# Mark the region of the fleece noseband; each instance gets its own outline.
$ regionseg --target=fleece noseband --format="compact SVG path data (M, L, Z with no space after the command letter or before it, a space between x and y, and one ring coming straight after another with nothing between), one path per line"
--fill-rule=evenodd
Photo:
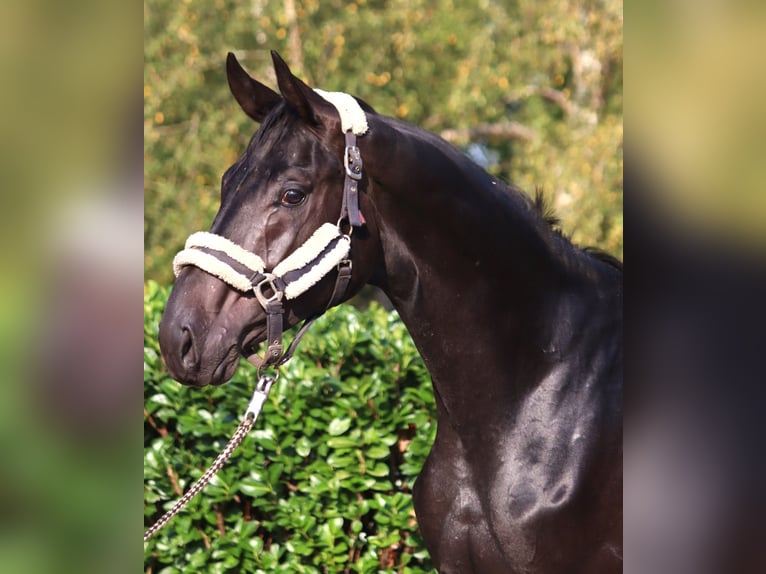
M358 184L362 177L362 162L355 136L365 134L368 129L365 113L354 98L346 93L315 91L334 106L341 116L341 128L345 136L345 149L343 163L345 175L343 198L340 217L337 224L324 223L301 245L269 271L260 257L222 236L207 232L196 232L187 239L184 249L175 256L173 263L174 272L177 277L182 268L189 265L197 267L218 278L237 290L247 293L252 291L267 315L267 353L263 360L252 355L247 358L257 366L278 366L289 360L301 338L313 321L331 307L341 302L346 294L351 277L350 240L351 231L344 233L341 229L346 220L351 229L364 225L364 219L359 209ZM282 344L284 310L282 300L298 298L334 269L338 271L334 290L325 309L305 322L286 351Z
M294 299L309 289L346 258L350 250L350 237L341 233L336 225L326 223L290 255L283 260L270 272L265 272L265 264L261 258L224 237L208 232L196 232L187 239L184 249L175 256L173 263L175 276L185 265L194 265L217 277L238 290L245 292L253 290L262 303L269 298L268 289L287 299Z

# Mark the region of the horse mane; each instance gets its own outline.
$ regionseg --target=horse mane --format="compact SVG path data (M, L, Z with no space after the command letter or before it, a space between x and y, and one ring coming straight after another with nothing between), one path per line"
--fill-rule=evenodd
M537 187L533 198L516 187L505 185L511 189L518 191L520 196L526 201L531 210L541 218L547 228L562 242L574 248L592 259L608 265L622 272L623 265L620 260L603 250L592 246L580 247L573 243L570 236L565 233L561 227L561 221L541 187ZM272 129L282 122L291 113L288 105L282 100L262 122L261 127L254 135L251 144L259 145L264 140L272 135ZM409 132L418 135L434 136L439 141L438 136L417 126L402 122L396 122L401 130L402 126L407 127ZM377 114L374 108L361 98L354 96L357 101L365 112ZM446 144L454 150L453 146Z
M536 211L555 233L569 239L569 237L565 236L560 226L560 219L555 213L541 187L536 187L535 194L533 201L533 205Z
M362 99L356 96L351 96L358 102L360 106L365 112L378 114L377 113L377 112L369 103Z
M578 249L583 253L594 259L617 269L622 272L623 268L623 263L617 258L603 250L592 246L588 246L580 248L572 242L571 237L565 234L560 225L561 221L550 204L549 200L545 195L541 187L537 187L535 191L535 195L532 201L533 208L556 236Z

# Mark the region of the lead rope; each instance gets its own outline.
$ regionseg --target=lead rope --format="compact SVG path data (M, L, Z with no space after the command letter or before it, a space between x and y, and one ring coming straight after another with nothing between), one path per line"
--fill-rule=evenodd
M243 419L228 443L209 468L189 489L170 510L145 531L143 539L145 543L157 532L162 528L196 496L210 481L213 477L224 465L243 440L254 424L262 409L271 387L276 379L269 376L263 375L259 380Z

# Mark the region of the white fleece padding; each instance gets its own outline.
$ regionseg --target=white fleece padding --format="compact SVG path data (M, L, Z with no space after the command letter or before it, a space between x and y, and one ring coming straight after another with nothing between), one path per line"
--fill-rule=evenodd
M230 257L236 261L246 266L254 272L262 273L264 269L264 262L260 257L251 252L244 249L227 238L208 232L196 232L189 236L185 244L185 249L190 249L194 247L204 247L224 252Z
M286 273L304 268L322 253L333 241L338 240L337 244L329 251L307 272L294 281L286 285L284 294L287 299L292 299L302 294L319 281L347 256L350 250L350 238L342 234L334 223L324 223L298 248L275 267L272 274L277 277L283 277ZM264 264L261 258L254 254L245 250L228 239L208 232L198 232L191 235L186 241L185 248L176 255L173 261L173 267L176 277L184 266L193 265L220 279L240 291L247 292L253 289L250 279L237 271L214 255L194 248L204 247L224 252L230 257L255 272L264 273Z
M208 253L193 249L184 249L177 254L173 261L174 274L177 276L182 268L187 265L193 265L220 279L238 290L245 292L250 291L252 287L250 280L244 275L237 272L227 264Z
M342 235L337 245L332 248L310 271L294 281L288 284L285 288L285 298L290 299L295 298L309 289L331 271L341 261L346 258L350 250L350 237Z
M302 268L316 257L336 238L341 235L337 226L331 223L326 223L321 226L300 246L276 266L272 273L277 276L284 276L287 272Z
M365 112L356 100L349 94L341 92L326 92L316 88L314 91L331 104L338 110L341 120L341 130L344 133L351 129L355 135L360 136L364 134L368 131L368 125Z

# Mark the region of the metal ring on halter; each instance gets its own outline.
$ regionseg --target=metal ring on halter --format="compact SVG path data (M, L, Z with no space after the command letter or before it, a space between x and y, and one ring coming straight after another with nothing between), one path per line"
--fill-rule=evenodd
M259 302L264 308L271 302L275 300L281 300L283 295L283 291L281 291L275 286L274 281L276 277L272 273L267 273L263 279L253 288L254 293ZM263 292L265 288L271 289L272 295L268 296Z
M259 380L256 388L262 385L261 384L264 379L269 378L274 382L278 380L281 373L279 369L279 365L259 365L256 369L256 375ZM273 371L273 375L267 375L262 372L264 368L271 368Z
M350 224L348 216L344 216L340 216L336 224L338 228L340 234L346 237L350 240L353 233L354 227ZM349 228L348 232L344 232L342 225L344 221L345 221Z

